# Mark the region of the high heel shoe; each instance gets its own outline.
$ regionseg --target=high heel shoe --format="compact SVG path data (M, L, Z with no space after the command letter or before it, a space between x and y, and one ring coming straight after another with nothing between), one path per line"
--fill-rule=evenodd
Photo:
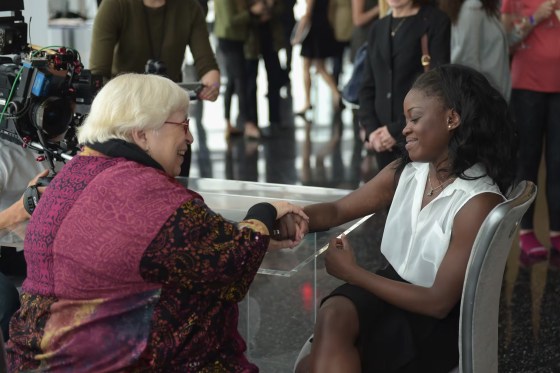
M313 109L313 105L308 106L310 107L305 108L300 111L294 113L295 116L303 117L305 118L307 113L311 111Z
M233 127L228 127L227 126L225 135L226 139L229 139L233 137L237 137L242 136L244 132L241 130L232 126Z
M522 256L533 259L538 259L545 260L548 255L548 251L539 241L533 232L528 232L520 235L519 238L519 245Z
M261 137L261 132L259 128L256 125L252 124L246 124L245 126L244 135L245 139L254 141L258 141Z
M341 95L339 95L339 98L337 102L335 103L334 104L334 110L338 112L339 112L345 109L345 107L346 107L344 103Z

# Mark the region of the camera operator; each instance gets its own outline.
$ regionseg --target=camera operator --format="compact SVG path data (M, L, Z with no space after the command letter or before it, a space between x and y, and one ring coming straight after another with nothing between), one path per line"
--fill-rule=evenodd
M48 172L42 164L36 161L31 152L9 141L0 138L0 229L4 229L15 224L28 220L29 215L24 208L22 196L26 185L35 185L39 177L46 176ZM9 277L23 279L26 274L23 252L17 252L14 247L0 247L0 327L4 340L8 339L8 327L10 318L19 307L19 294L15 285Z
M204 87L198 95L198 99L215 101L219 95L220 77L218 66L211 46L202 8L197 0L104 0L100 5L94 21L90 62L92 72L103 76L107 80L121 73L127 72L164 74L177 83L181 80L181 68L187 45L193 54L197 74ZM188 176L191 155L190 148L182 169L181 176Z

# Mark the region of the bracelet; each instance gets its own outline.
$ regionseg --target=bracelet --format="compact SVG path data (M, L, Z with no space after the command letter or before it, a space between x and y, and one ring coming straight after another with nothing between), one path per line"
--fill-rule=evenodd
M533 15L531 15L528 17L529 23L531 26L535 26L536 24L536 22Z

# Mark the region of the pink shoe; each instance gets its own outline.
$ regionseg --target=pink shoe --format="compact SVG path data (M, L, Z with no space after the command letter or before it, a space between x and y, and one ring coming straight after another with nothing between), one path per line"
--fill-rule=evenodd
M521 234L519 238L519 243L521 254L527 258L536 259L540 259L545 260L548 256L548 252L547 248L542 245L533 232L526 232L528 233Z

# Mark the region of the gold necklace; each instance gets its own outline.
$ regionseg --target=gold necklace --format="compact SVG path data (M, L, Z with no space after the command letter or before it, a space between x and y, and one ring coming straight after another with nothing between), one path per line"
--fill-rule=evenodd
M397 32L407 18L405 17L404 16L393 30L392 28L391 35L393 38ZM395 20L395 18L392 19Z
M429 175L428 176L428 180L430 187L431 190L425 195L430 197L433 196L434 192L444 187L446 183L453 180L456 178L450 178L441 183L440 185L434 188L431 182L431 179Z

